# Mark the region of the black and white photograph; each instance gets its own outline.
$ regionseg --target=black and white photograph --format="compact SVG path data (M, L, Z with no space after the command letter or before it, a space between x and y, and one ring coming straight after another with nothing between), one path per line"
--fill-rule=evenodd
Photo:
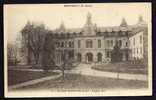
M4 5L4 66L4 71L5 97L68 97L101 96L148 96L152 95L152 32L151 3L76 3L67 3L65 4L9 4Z

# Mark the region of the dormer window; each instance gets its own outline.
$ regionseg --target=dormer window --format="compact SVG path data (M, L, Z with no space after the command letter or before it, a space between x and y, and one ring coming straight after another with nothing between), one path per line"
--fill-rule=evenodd
M82 35L82 32L80 32L79 35Z

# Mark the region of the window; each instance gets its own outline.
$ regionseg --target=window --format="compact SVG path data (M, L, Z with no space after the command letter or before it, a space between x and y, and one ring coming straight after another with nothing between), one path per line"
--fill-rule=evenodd
M58 42L57 45L57 47L60 47L60 42Z
M98 40L98 48L101 48L101 40Z
M115 44L118 45L118 41L116 39Z
M58 46L59 48L58 43L60 42L55 42L57 48Z
M135 47L133 50L134 52L133 52L135 56Z
M78 48L81 48L81 40L78 40Z
M108 48L110 44L110 41L108 40L106 42Z
M86 43L86 48L92 48L92 40L87 40Z
M109 52L107 50L107 55L105 56L109 57Z
M140 54L143 54L143 50L141 46L140 49Z
M69 42L69 46L71 49L72 45L71 41L69 41Z
M119 46L122 46L122 40L119 40Z
M61 45L61 47L64 47L64 42L62 42Z
M136 48L137 51L136 51L138 55L138 48Z
M126 42L126 48L128 46L128 42Z
M122 34L120 30L118 34L120 37Z
M102 54L100 53L98 53L97 56L98 59L97 60L98 62L102 62Z
M90 48L92 48L93 42L92 44L92 39L90 42Z
M111 46L113 46L113 40L111 40L110 43Z
M72 40L72 46L74 49L74 42Z
M111 57L111 52L109 51L107 51L106 56L107 58Z
M140 44L142 44L142 35L140 35Z
M56 47L59 47L59 42L56 42Z
M133 38L133 44L135 47L135 38Z
M69 47L67 45L67 41L65 41L65 47Z

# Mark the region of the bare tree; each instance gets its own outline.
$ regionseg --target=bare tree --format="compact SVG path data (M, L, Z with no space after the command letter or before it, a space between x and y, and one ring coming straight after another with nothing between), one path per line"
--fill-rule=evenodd
M47 33L44 40L43 50L42 55L42 66L44 70L45 71L49 71L47 70L54 69L56 67L55 64L54 58L55 48L54 39L53 41L52 33L51 35L48 31L48 35Z
M28 22L22 30L21 32L22 34L22 38L23 42L22 43L24 48L27 48L28 55L27 56L28 63L30 63L30 58L32 57L30 53L31 51L35 60L35 64L38 64L39 59L42 49L44 41L44 37L47 31L46 30L44 25L43 24L37 25L36 25L32 23Z
M18 61L17 58L17 46L13 44L8 43L7 46L7 55L8 61L8 65L16 65Z

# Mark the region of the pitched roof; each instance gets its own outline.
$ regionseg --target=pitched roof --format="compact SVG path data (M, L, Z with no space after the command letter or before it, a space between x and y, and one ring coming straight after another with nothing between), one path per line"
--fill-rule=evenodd
M136 25L127 25L126 27L120 26L116 26L102 27L97 27L97 30L95 31L102 33L102 34L105 33L117 32L122 31L131 31L130 34L132 34L132 35L137 32L143 29L145 27L143 27L138 24L134 24ZM57 35L61 34L59 35L66 34L70 34L68 35L76 34L74 35L79 34L79 36L81 32L83 35L84 29L83 31L84 27L82 28L76 28L64 29L64 31L60 30L60 28L58 28L54 30L50 31L50 33L55 34L59 34ZM144 26L147 27L147 26L148 25Z

